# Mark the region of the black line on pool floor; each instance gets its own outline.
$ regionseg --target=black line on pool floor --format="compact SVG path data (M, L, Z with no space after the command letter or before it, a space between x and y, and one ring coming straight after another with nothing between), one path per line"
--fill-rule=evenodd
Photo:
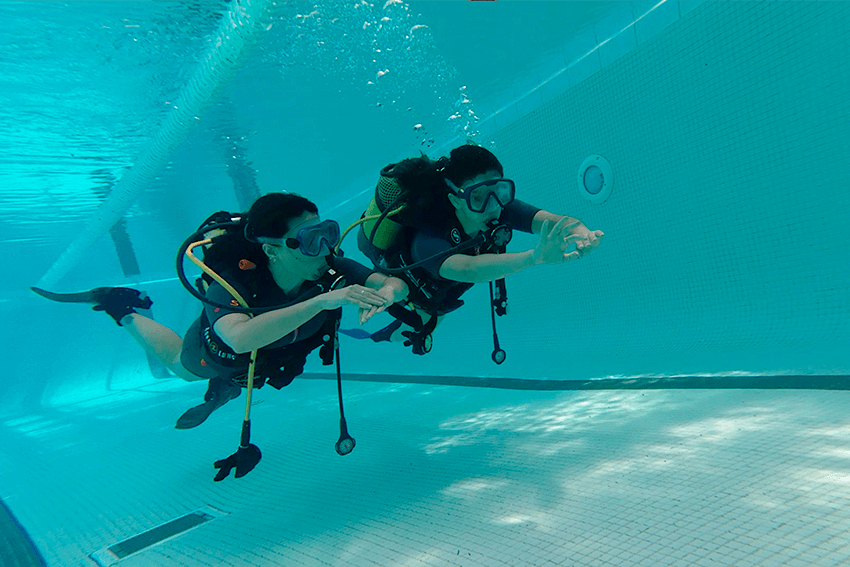
M367 382L442 385L504 389L544 391L587 390L691 389L796 389L819 390L850 390L850 375L822 375L816 376L800 375L748 376L704 377L692 376L661 378L639 378L584 380L547 380L450 376L434 376L359 374L342 372L342 381L360 381ZM336 380L336 375L328 373L305 373L300 378Z

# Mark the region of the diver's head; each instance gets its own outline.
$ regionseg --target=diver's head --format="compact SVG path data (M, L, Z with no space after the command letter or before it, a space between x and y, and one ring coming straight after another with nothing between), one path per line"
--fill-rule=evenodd
M321 222L316 205L304 197L289 193L272 193L263 196L254 203L249 212L245 233L247 238L261 244L264 252L269 259L270 269L273 273L278 270L296 280L317 280L328 268L326 259L339 240L339 226L333 221Z
M503 208L514 199L514 182L503 178L503 168L496 156L483 147L472 145L464 145L452 150L448 163L442 170L448 190L448 198L455 211L457 217L467 234L474 235L487 228L488 222L499 218Z
M456 148L451 151L448 162L443 171L445 177L457 186L461 186L476 177L489 172L495 172L500 178L503 174L503 167L494 154L481 146L467 144Z

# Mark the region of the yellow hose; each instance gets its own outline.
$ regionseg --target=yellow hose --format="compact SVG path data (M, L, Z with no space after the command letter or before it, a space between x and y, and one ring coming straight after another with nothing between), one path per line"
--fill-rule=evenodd
M191 244L187 249L185 253L187 257L203 271L226 289L242 307L247 308L249 307L247 303L237 291L233 287L199 259L192 254L192 249L198 246L209 244L213 241L208 237L207 239ZM250 362L248 370L247 395L245 415L244 421L249 421L255 368L258 349L253 349L250 354ZM253 317L249 312L248 316Z
M383 214L378 214L376 215L368 216L364 217L353 223L348 227L344 231L341 236L338 244L335 248L333 252L338 253L341 247L342 243L344 239L351 230L360 224L373 220L380 218ZM388 218L396 214L404 208L404 204L387 214L385 218Z

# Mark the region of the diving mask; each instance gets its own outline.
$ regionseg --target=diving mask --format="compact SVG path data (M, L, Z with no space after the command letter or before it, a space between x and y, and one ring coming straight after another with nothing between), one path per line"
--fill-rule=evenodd
M335 220L326 220L317 224L308 226L300 229L294 238L276 238L260 237L256 239L258 242L276 245L284 245L293 250L297 249L306 256L315 257L330 254L339 242L340 238L340 226Z
M494 202L503 208L512 202L515 197L515 183L509 179L500 178L483 181L464 188L455 186L449 179L444 180L455 195L465 200L470 211L477 213L484 213Z

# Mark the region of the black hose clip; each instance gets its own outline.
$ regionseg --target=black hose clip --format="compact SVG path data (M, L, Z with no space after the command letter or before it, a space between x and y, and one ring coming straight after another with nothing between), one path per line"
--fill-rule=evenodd
M499 316L503 316L507 314L508 310L506 287L504 278L495 281L494 296L491 303L496 315Z

